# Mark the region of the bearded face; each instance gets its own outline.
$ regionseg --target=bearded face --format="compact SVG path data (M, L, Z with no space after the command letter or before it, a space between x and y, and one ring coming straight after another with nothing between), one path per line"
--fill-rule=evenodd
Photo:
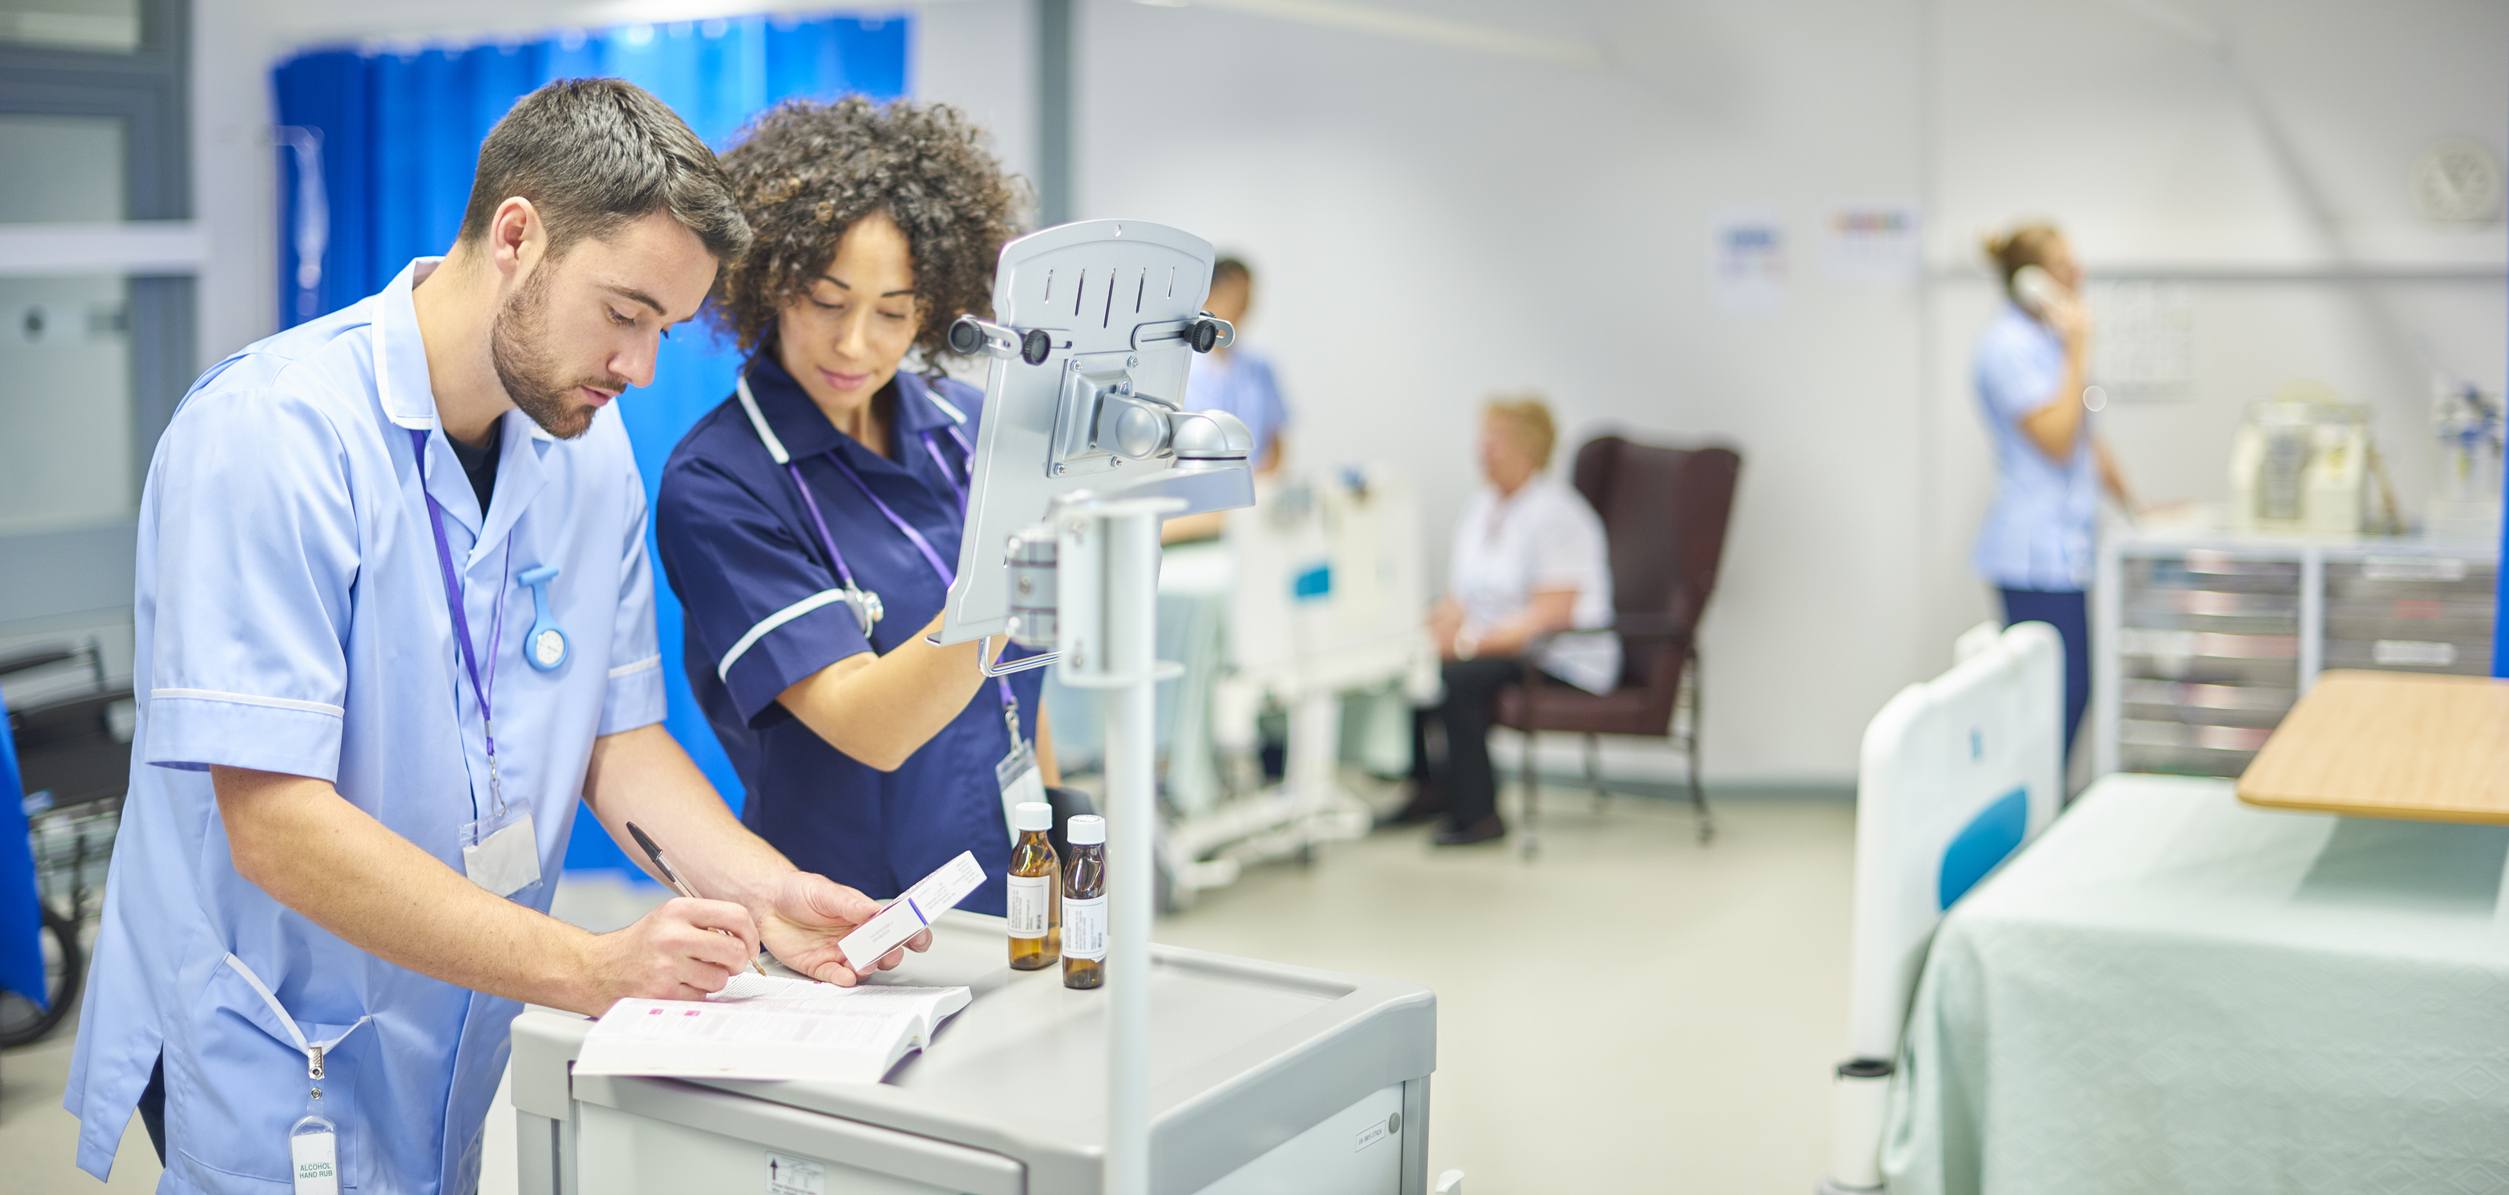
M569 367L551 337L550 300L554 278L564 261L544 260L505 301L493 322L490 337L491 357L499 381L516 406L541 429L563 440L584 435L606 397L597 402L587 390L614 397L632 384L601 365Z

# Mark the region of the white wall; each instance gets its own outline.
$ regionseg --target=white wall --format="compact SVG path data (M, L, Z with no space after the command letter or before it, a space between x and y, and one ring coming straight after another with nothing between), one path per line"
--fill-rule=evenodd
M1493 388L1532 385L1549 392L1567 424L1563 449L1614 425L1646 439L1728 439L1745 457L1727 557L1705 630L1710 770L1724 778L1833 779L1850 774L1863 719L1944 648L1912 641L1919 528L1913 473L1917 314L1910 292L1798 286L1780 312L1738 316L1718 310L1707 285L1704 248L1712 214L1733 204L1768 208L1806 232L1831 200L1915 194L1918 32L1913 4L1820 1L1766 15L1738 6L1686 5L1602 18L1613 5L1571 6L1548 30L1611 46L1608 65L1568 67L1220 11L1095 2L1084 13L1077 201L1082 212L1167 220L1249 254L1261 277L1250 337L1275 352L1298 420L1289 451L1300 460L1380 459L1417 477L1442 559L1444 518L1470 490L1477 404ZM1469 18L1500 22L1505 10L1482 4ZM1810 245L1796 245L1797 272L1810 275Z

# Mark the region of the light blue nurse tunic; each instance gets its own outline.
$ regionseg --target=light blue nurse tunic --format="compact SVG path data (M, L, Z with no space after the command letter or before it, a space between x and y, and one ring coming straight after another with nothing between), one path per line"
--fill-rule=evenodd
M1240 418L1253 437L1254 451L1251 459L1259 465L1266 460L1291 419L1269 356L1250 346L1240 344L1223 353L1193 354L1189 361L1190 374L1187 391L1197 409L1224 410Z
M664 714L645 541L646 499L619 419L603 410L581 438L561 443L509 411L490 509L483 513L438 423L411 292L436 263L422 258L376 296L253 345L208 370L185 397L156 449L138 524L135 691L139 706L131 778L65 1106L80 1118L79 1166L102 1178L154 1064L163 1057L169 1154L161 1192L282 1190L289 1177L288 1127L308 1110L307 1059L295 1040L329 1041L322 1111L338 1125L342 1187L395 1193L474 1190L484 1117L508 1058L508 1026L520 1006L417 974L360 951L278 903L235 871L207 768L216 765L329 779L349 802L459 872L464 828L490 799L481 714L461 667L422 488L439 500L477 651L498 639L491 693L504 798L533 817L543 880L513 898L545 912L597 737L658 722ZM548 618L571 642L563 664L545 673L523 659L534 602L516 577L535 565L556 566ZM424 433L423 473L410 429Z
M2003 589L2066 592L2086 591L2096 567L2096 534L2100 494L2089 414L2064 461L2050 459L2022 427L2023 420L2046 404L2065 375L2065 350L2057 335L2016 305L2007 304L1982 338L1972 365L1975 385L1995 455L1998 487L1973 549L1973 565L1981 578Z

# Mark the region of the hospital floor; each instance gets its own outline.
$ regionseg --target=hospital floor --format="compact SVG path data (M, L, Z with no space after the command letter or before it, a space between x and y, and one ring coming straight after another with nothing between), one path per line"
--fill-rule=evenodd
M1844 800L1753 795L1721 802L1715 843L1698 847L1688 812L1661 801L1622 798L1598 814L1586 795L1556 789L1545 807L1542 856L1528 865L1509 848L1429 852L1423 831L1386 834L1332 848L1310 870L1287 864L1262 867L1159 925L1162 942L1422 982L1438 993L1439 1049L1432 1099L1431 1169L1463 1168L1470 1194L1602 1192L1794 1193L1811 1189L1825 1160L1828 1079L1844 1030L1853 810ZM67 1026L44 1044L0 1055L0 1194L96 1191L71 1165L75 1123L58 1108L73 1039ZM655 899L658 889L591 883L562 889L559 912L598 929L626 923ZM512 1191L512 1119L502 1095L490 1122L484 1193ZM136 1122L124 1141L111 1189L151 1190L158 1169Z

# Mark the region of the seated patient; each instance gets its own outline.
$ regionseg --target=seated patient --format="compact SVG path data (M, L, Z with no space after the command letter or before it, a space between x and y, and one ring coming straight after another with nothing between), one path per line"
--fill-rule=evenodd
M1486 405L1479 441L1480 465L1486 484L1465 507L1453 542L1449 589L1430 615L1430 628L1441 656L1444 693L1439 704L1415 712L1413 798L1387 821L1405 825L1444 816L1435 845L1458 846L1500 839L1506 831L1495 807L1495 783L1486 741L1501 690L1522 677L1526 656L1556 679L1597 693L1609 691L1621 667L1621 644L1611 633L1552 636L1573 628L1606 626L1612 620L1612 584L1602 523L1574 488L1546 474L1557 434L1551 411L1539 395L1502 396ZM1431 730L1439 731L1442 750L1433 750Z

